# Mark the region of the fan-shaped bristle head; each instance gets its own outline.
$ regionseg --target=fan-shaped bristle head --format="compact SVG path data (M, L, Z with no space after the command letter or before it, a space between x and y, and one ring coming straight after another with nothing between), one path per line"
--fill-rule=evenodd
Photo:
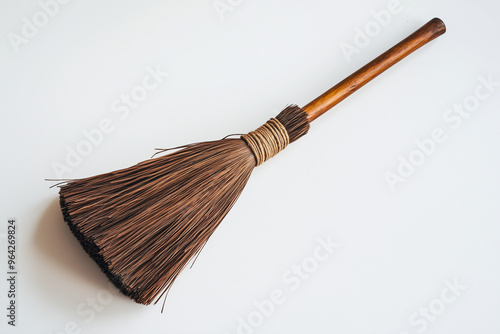
M170 287L178 275L189 262L199 252L234 204L245 186L256 164L256 159L246 142L241 139L223 139L223 140L193 144L173 153L155 158L125 169L79 180L70 181L60 187L60 203L64 218L73 233L86 251L121 292L141 304L149 304L159 299ZM296 106L290 106L276 117L286 130L291 143L307 133L309 126L306 113Z
M150 304L170 286L180 272L201 249L236 201L248 180L255 165L254 158L246 143L240 139L227 139L193 145L172 154L152 159L126 169L80 180L70 182L60 188L60 201L65 221L86 251L98 264L102 270L121 292L142 304Z

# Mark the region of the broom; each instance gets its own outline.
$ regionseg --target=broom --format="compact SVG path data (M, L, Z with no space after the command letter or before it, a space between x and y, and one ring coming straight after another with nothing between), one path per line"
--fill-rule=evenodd
M238 138L230 138L187 145L170 154L151 159L128 168L88 178L66 181L60 185L60 204L65 221L84 249L118 289L138 303L146 305L159 300L170 288L179 274L199 252L234 204L245 186L254 168L264 162L307 133L311 122L394 64L446 31L444 23L439 18L434 18L411 35L304 107L290 106L258 129Z

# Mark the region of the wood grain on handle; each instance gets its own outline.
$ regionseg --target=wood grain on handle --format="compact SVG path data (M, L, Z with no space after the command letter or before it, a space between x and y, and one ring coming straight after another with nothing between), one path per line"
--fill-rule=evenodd
M407 56L417 49L443 34L447 31L444 22L438 18L434 18L426 24L402 41L345 79L316 99L302 108L307 112L310 123L350 95L387 69Z

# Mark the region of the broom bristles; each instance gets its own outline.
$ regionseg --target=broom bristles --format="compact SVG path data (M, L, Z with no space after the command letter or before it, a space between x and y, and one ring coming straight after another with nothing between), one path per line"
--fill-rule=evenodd
M179 151L143 162L125 169L79 180L70 181L60 187L60 203L64 218L73 233L86 251L91 256L114 285L124 294L139 303L146 305L157 301L171 286L178 275L199 252L239 197L256 165L255 155L243 139L224 139L218 141L206 142L190 145ZM290 106L276 117L286 129L291 142L306 134L309 127L306 113L296 106Z

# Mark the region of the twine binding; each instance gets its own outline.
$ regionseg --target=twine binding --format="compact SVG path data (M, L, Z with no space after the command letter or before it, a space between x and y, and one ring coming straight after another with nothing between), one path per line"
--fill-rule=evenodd
M290 139L287 130L283 124L275 118L271 118L268 122L263 125L256 130L240 137L248 144L248 145L252 151L256 161L256 166L259 166L274 156L287 147L290 142Z

